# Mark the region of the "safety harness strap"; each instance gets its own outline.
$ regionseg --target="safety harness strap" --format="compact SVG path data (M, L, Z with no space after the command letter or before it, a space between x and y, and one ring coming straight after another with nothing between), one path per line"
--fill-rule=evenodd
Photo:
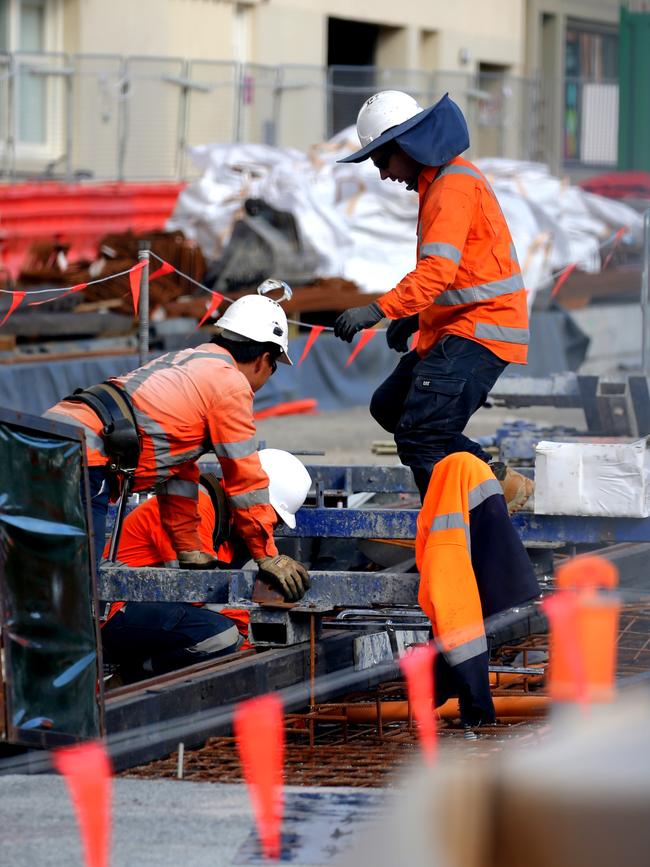
M133 409L130 399L126 393L113 383L105 382L85 389L78 389L65 400L83 403L90 407L102 422L102 430L101 434L112 471L125 473L134 471L138 464L141 446Z

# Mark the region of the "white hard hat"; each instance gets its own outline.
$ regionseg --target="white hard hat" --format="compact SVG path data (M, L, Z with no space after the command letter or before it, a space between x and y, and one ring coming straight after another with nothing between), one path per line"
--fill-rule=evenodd
M246 295L233 302L217 322L217 332L228 339L239 340L246 339L262 343L268 342L278 345L281 350L278 360L291 366L292 362L288 354L288 324L286 315L279 303L263 294L271 289L281 288L285 291L282 299L291 298L291 290L286 284L275 280L267 280L258 287L257 294Z
M291 529L295 528L296 524L295 514L304 503L311 486L311 478L307 470L300 460L289 452L277 449L267 448L259 451L259 457L263 468L269 478L269 495L270 503L281 518Z
M414 98L405 92L392 90L387 90L374 94L362 105L357 118L357 132L362 149L338 162L359 162L367 158L373 151L394 138L394 133L383 135L400 126L425 111Z
M368 99L360 109L357 119L357 131L360 142L363 148L377 139L387 130L400 124L424 110L412 96L400 91L389 90L377 93Z

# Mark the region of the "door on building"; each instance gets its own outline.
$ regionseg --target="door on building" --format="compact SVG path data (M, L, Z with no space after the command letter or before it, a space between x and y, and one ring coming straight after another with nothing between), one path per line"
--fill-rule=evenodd
M380 29L378 25L359 21L328 18L328 37L327 60L329 72L328 101L328 135L332 135L349 125L354 124L361 104L376 91L376 52Z

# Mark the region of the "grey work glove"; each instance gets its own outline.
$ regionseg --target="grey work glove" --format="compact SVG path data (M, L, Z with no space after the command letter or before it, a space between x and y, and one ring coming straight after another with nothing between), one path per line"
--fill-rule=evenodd
M265 557L256 561L262 577L270 579L271 583L276 586L287 600L296 601L303 597L310 584L308 572L302 564L286 555L281 554L274 557Z
M210 554L196 550L182 551L177 552L179 568L186 569L209 569L214 568L218 565L218 561Z
M368 305L360 307L350 308L339 315L335 322L334 329L335 336L347 342L351 342L355 334L362 329L371 327L383 319L385 315L378 303L374 302Z
M408 340L419 328L419 312L410 316L405 317L392 321L388 327L386 334L386 340L389 348L401 353L408 351Z

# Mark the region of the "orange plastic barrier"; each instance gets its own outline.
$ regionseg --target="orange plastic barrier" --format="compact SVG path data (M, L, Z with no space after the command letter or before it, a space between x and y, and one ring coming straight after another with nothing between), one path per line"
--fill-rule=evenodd
M18 273L25 255L33 242L47 240L70 244L69 257L71 261L81 258L95 259L98 241L104 234L131 230L136 233L162 229L171 214L184 183L103 183L69 184L54 182L36 182L0 186L0 264L15 277Z

